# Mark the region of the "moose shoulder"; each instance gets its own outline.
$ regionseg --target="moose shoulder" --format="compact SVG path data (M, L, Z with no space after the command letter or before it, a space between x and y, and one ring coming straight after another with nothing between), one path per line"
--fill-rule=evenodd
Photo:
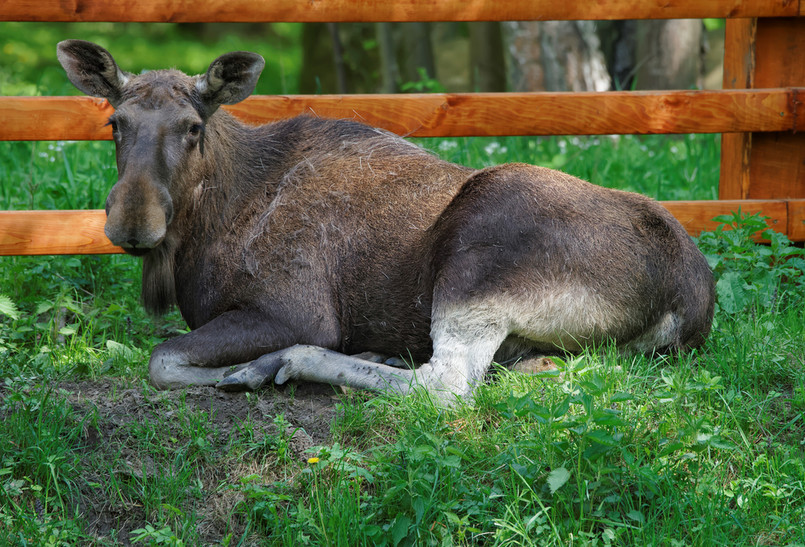
M215 59L205 74L191 77L171 69L135 75L122 71L107 50L86 41L68 40L58 45L58 57L71 81L84 93L105 98L117 109L110 120L116 145L119 179L108 195L106 233L111 241L143 259L143 299L147 309L158 314L176 303L192 331L155 347L148 366L152 383L161 389L202 383L228 389L257 388L271 381L308 380L405 393L419 383L439 397L470 395L493 361L510 362L560 348L571 351L612 339L626 352L680 351L701 344L709 332L714 304L713 279L706 261L677 221L662 206L640 195L601 188L553 170L521 164L504 165L478 171L447 163L389 133L353 122L301 117L257 127L242 124L218 106L239 102L251 94L265 62L258 54L233 52ZM374 362L369 355L408 355L422 364L416 371Z

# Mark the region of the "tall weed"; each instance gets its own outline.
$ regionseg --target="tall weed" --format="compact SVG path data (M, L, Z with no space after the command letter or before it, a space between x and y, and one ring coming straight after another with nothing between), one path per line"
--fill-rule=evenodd
M805 249L794 246L785 235L768 227L767 218L758 214L744 215L740 210L729 215L718 216L714 220L721 223L715 231L702 233L697 240L698 245L707 258L715 276L718 299L718 310L728 314L744 313L751 310L757 312L777 310L780 306L800 304L805 297ZM756 241L760 235L769 242L766 246Z

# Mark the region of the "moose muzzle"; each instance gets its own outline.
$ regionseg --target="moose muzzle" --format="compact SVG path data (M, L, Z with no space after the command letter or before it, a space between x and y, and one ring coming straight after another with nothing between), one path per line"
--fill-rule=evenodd
M172 200L166 188L144 177L118 181L112 189L106 201L107 218L104 231L106 235L112 243L123 248L127 253L137 256L142 256L159 245L163 240L173 216Z

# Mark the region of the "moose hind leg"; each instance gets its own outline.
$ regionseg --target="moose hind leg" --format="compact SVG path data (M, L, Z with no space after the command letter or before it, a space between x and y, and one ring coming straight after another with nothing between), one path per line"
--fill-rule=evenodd
M395 367L362 358L366 354L351 356L317 346L303 345L296 345L259 358L267 367L279 369L274 378L276 384L282 384L290 380L313 381L376 391L390 391L404 394L410 390L414 381L414 371ZM228 384L248 375L247 368L225 379L221 384Z
M478 306L457 305L450 310L434 307L431 332L434 350L431 359L415 371L370 361L376 356L368 354L350 356L318 346L296 345L265 355L222 381L217 387L227 390L260 388L272 376L278 385L290 380L313 381L376 391L387 391L406 394L418 385L424 387L437 399L449 404L457 397L467 397L483 379L497 350L508 334L507 321L499 309L483 303Z
M508 334L508 330L502 321L497 321L488 308L459 307L454 312L434 313L431 332L435 351L429 361L416 370L407 370L346 355L320 347L299 345L275 352L258 359L266 367L276 371L275 383L282 384L289 380L315 381L377 391L390 391L406 395L418 385L426 388L435 399L450 404L457 397L468 397L483 379L497 350ZM224 380L218 387L225 389L234 388L234 384L249 384L248 378L251 374L247 367Z
M508 322L504 313L486 302L474 305L460 304L435 306L431 330L434 351L431 359L416 370L417 382L442 399L449 398L450 394L464 398L471 397L474 390L483 380L494 358L495 354L509 333Z

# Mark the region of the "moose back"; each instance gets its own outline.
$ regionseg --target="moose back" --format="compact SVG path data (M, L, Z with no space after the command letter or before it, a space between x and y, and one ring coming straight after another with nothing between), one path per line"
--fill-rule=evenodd
M254 389L272 381L307 380L404 393L420 384L441 399L470 395L493 361L507 364L557 350L576 351L613 340L623 351L647 353L683 350L701 345L710 330L714 303L713 278L706 261L679 223L659 204L640 195L602 188L553 170L517 163L475 171L443 161L395 135L352 121L299 117L257 127L245 125L218 107L243 100L252 93L264 65L262 56L245 52L228 53L213 61L205 75L191 77L172 69L134 75L119 68L108 51L90 42L70 40L58 44L58 57L70 80L85 94L106 98L116 110L109 120L115 140L119 178L107 197L105 233L113 243L143 260L143 301L149 312L160 313L176 303L192 331L156 346L148 363L151 382L160 389L203 384L228 389ZM376 356L405 356L423 364L415 370L381 362Z

